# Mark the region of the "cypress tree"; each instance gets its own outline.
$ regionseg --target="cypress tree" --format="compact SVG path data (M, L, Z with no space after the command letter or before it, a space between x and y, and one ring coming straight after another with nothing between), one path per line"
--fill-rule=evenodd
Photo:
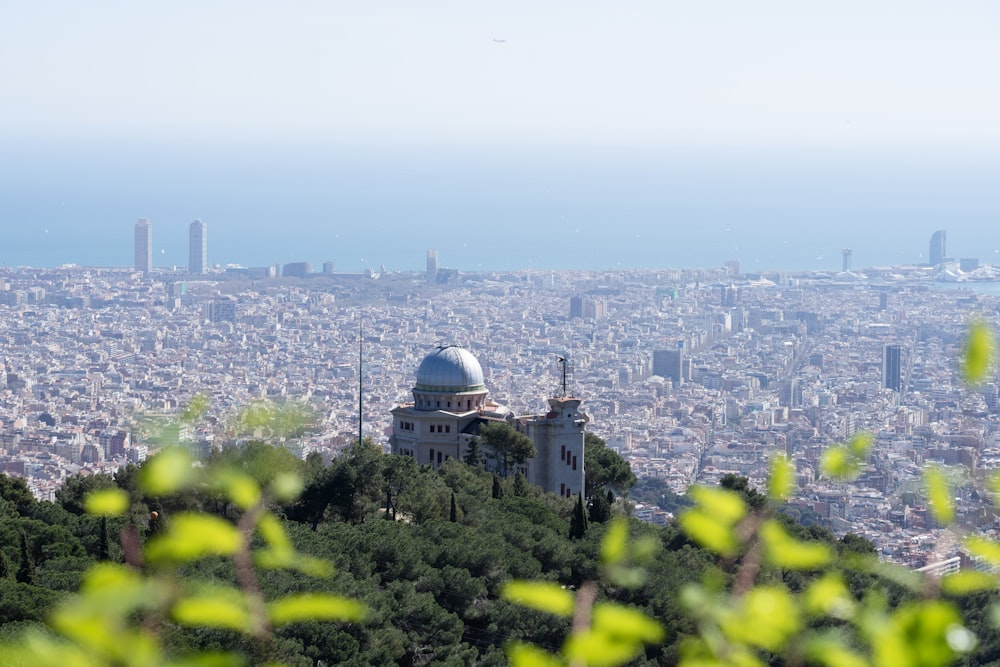
M10 578L11 574L10 568L10 564L7 558L5 553L0 548L0 580L5 580Z
M578 496L578 501L574 510L570 525L569 535L570 539L580 539L585 535L588 525L587 520L587 516L583 499L582 492Z
M103 561L110 560L109 539L108 532L107 517L102 515L100 523L99 547L98 560Z
M20 562L18 570L16 574L16 580L21 583L33 584L34 578L34 563L29 552L27 541L25 534L21 531L20 536Z
M495 472L493 478L492 494L492 498L497 499L503 498L504 494L503 488L501 483L500 478Z
M450 522L457 522L458 520L457 508L456 497L453 490L451 494L450 513Z
M524 477L521 473L517 473L513 481L513 494L517 497L526 497L529 493L528 485Z

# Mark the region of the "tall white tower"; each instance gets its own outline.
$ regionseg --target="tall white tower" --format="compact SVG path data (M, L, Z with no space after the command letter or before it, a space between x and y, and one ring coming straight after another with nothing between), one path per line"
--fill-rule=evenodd
M139 218L135 224L134 247L134 262L135 270L139 271L146 275L150 273L152 266L152 226L146 218Z
M426 268L427 280L432 283L435 282L438 270L438 254L437 250L432 249L427 251L426 256Z
M196 275L201 275L207 273L207 227L205 223L199 219L195 219L189 226L189 273Z

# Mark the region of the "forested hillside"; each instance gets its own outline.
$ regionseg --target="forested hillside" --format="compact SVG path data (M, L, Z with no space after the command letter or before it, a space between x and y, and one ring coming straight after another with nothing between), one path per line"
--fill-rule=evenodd
M738 585L746 563L696 545L676 526L661 528L630 521L631 538L655 545L641 565L642 585L630 586L602 569L601 543L612 517L626 515L628 505L608 492L616 475L593 479L587 517L579 516L582 501L542 493L518 478L500 479L474 465L451 460L436 471L416 465L412 459L387 455L368 442L352 447L327 465L317 455L300 462L284 450L259 443L221 451L207 464L210 469L242 472L264 489L283 473L295 471L304 482L297 500L269 505L299 554L333 562L334 576L316 578L307 569L261 569L259 587L265 601L300 592L329 592L365 603L367 618L355 622L305 621L280 625L266 640L238 631L156 618L157 632L168 656L238 650L249 664L330 665L508 664L504 648L518 639L555 655L571 632L571 618L511 603L502 592L510 580L550 581L573 592L589 581L598 581L597 598L629 604L660 623L666 632L664 641L650 644L633 664L676 664L697 648L706 626L687 596L693 590L722 592ZM87 568L100 561L137 563L136 548L168 530L174 517L195 511L236 523L246 511L236 495L208 486L154 497L141 482L144 471L130 465L111 477L70 478L55 503L36 502L20 480L0 476L0 642L16 640L27 627L43 622L60 600L79 588ZM779 518L788 534L801 542L828 545L835 555L832 563L858 600L876 591L892 609L917 596L911 589L851 564L872 551L869 543L851 536L838 541L822 527L803 527ZM180 565L184 580L198 590L236 582L240 577L230 558L209 555ZM821 568L783 568L757 562L756 583L783 587L796 595L818 580ZM992 593L963 598L980 643L969 664L985 664L998 655L988 641L993 632L983 617ZM128 493L128 511L105 519L85 513L87 493L111 487ZM771 501L733 477L726 491L760 510ZM692 500L662 498L675 506L691 505ZM258 533L255 547L267 546Z

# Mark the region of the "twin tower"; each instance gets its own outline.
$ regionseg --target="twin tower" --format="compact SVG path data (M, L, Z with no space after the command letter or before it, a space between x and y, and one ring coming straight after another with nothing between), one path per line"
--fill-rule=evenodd
M207 255L207 225L198 218L189 225L189 272L193 275L201 275L206 273L208 268ZM139 218L135 224L134 243L134 266L136 271L148 276L152 269L153 248L152 239L152 224L145 218Z

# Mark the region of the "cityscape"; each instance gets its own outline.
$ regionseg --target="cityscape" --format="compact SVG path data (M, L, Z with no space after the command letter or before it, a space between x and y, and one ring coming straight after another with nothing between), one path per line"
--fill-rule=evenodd
M795 489L788 508L797 515L870 540L884 559L917 568L957 562L960 545L934 523L921 490L922 468L933 461L953 472L960 524L990 536L997 529L982 473L1000 466L1000 386L996 379L968 388L956 370L966 332L976 317L992 321L1000 310L1000 296L989 293L996 268L947 256L944 229L930 237L929 264L855 269L845 248L842 272L744 272L736 260L717 268L603 272L534 270L477 274L446 269L435 249L426 251L426 271L341 273L300 262L268 267L208 267L208 224L198 219L190 224L190 266L167 269L152 265L152 223L140 218L136 223L134 267L9 268L1 274L3 371L0 375L0 461L6 474L25 478L36 498L50 500L68 475L103 473L144 460L158 448L149 420L170 417L198 394L210 398L210 416L184 438L205 455L222 443L241 439L226 416L257 401L302 401L319 416L315 430L281 443L302 458L315 451L328 460L363 434L381 447L435 466L466 454L470 421L500 419L534 434L560 409L579 416L568 440L555 436L566 472L548 471L547 444L521 471L548 491L572 497L582 486L583 466L565 451L586 428L627 460L638 478L658 478L680 496L693 484L716 484L727 473L743 476L764 489L772 457L784 453L795 465ZM861 477L851 483L827 479L820 471L823 450L863 433L874 437L873 451ZM664 525L671 515L659 507L639 505L634 511L642 519ZM448 397L448 407L421 413L423 399ZM451 399L468 399L466 409L451 408Z

